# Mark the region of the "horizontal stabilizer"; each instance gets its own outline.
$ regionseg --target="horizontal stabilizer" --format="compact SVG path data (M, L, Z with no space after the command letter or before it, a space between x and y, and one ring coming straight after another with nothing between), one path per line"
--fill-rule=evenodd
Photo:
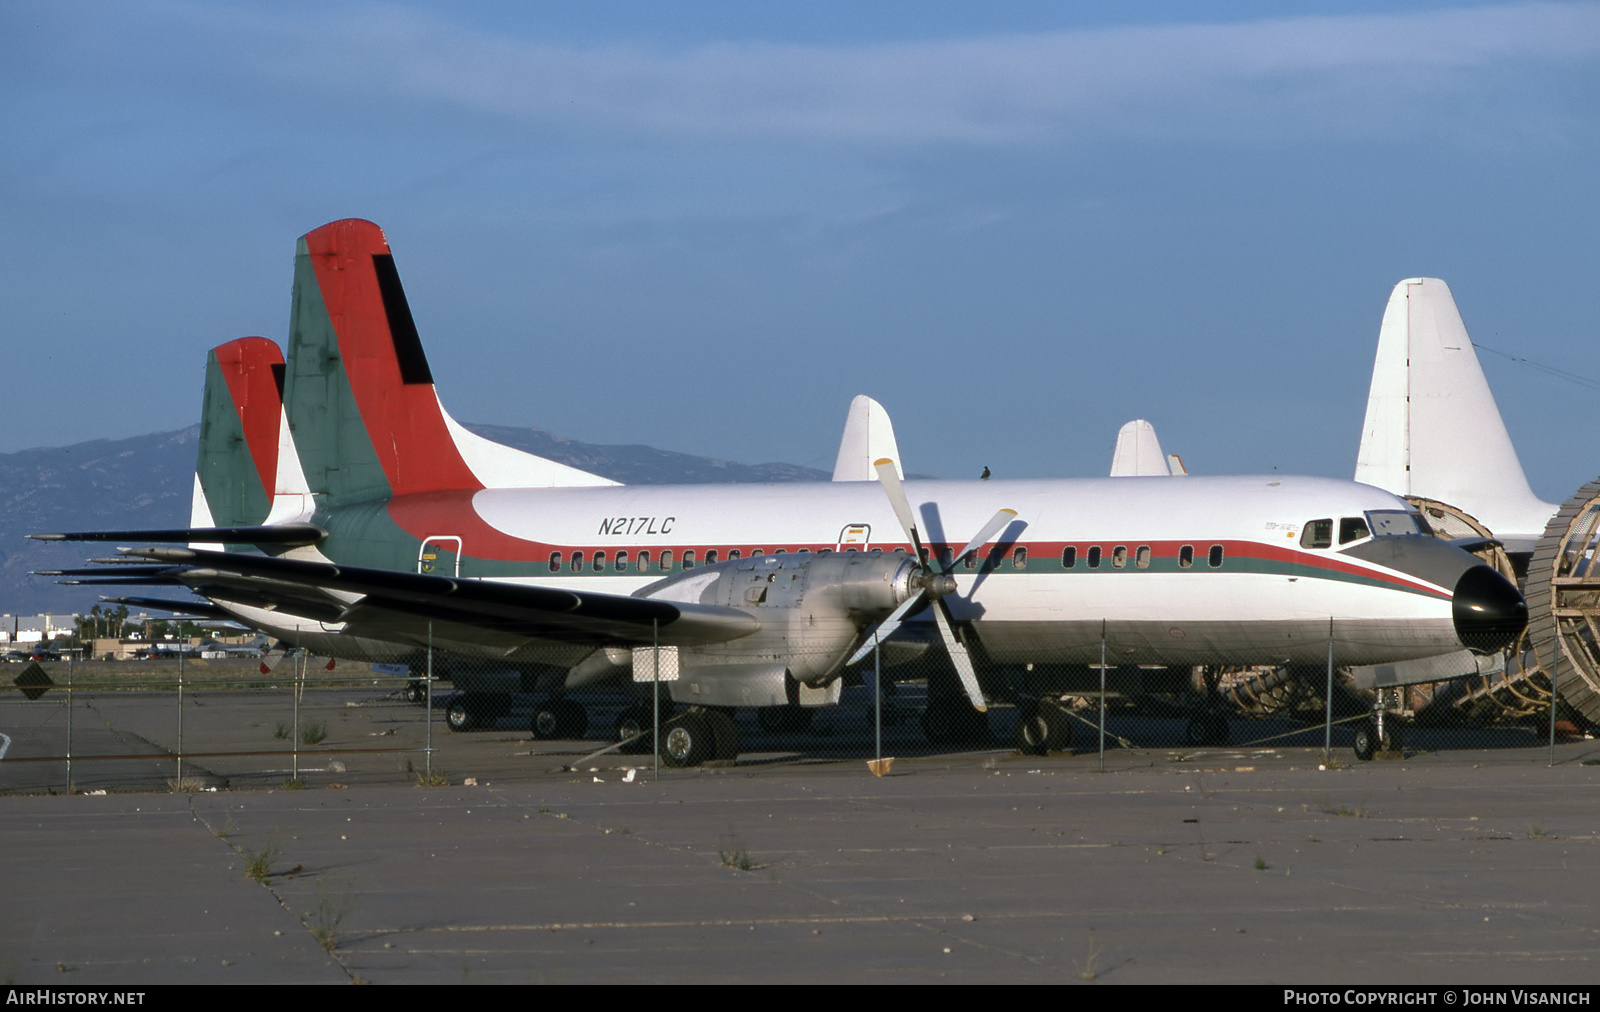
M352 602L343 606L339 621L359 619L372 612L439 620L501 633L591 646L692 645L734 640L756 631L761 623L750 613L734 608L557 589L264 556L170 547L125 550L128 555L179 567L177 575L187 586L204 588L205 596L233 600L227 589L235 586L264 606L272 605L276 593L301 608L311 593Z
M133 597L109 597L101 599L107 603L151 609L206 618L222 619L232 621L234 616L221 607L205 602L182 602L151 598Z
M219 527L122 531L98 531L34 534L30 538L43 541L216 543L266 545L294 547L317 544L327 536L327 532L318 525L300 523L266 526Z

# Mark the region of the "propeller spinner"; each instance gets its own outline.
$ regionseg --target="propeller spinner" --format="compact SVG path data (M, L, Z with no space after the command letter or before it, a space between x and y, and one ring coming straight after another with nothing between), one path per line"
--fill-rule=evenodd
M895 631L905 618L930 599L942 640L968 697L975 709L982 712L987 709L969 653L955 636L952 617L945 597L957 589L952 571L957 561L981 548L1017 516L1016 511L1004 508L998 511L946 566L937 570L924 549L913 513L893 461L886 458L875 461L874 468L898 519L913 547L920 570L914 580L917 590L878 625L849 659L848 664L858 662Z

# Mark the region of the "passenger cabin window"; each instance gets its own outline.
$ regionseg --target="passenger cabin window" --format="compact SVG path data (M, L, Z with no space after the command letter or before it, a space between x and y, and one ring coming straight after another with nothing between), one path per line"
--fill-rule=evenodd
M1210 547L1208 558L1208 563L1211 568L1221 568L1224 558L1224 547L1220 544L1216 544Z
M949 570L952 566L954 560L952 548L946 547L939 549L938 555L939 563L942 569Z
M663 550L660 554L660 568L662 572L668 572L672 569L673 563L673 554L672 550Z
M1339 527L1339 543L1343 545L1369 537L1370 532L1364 519L1359 517L1340 518Z
M706 552L705 564L710 565L715 564L718 560L718 550L713 549Z
M741 550L733 549L728 551L728 560L736 560L742 557Z
M682 568L687 569L695 568L696 562L696 552L693 550L687 550L683 553Z
M1301 547L1309 549L1324 549L1332 546L1333 522L1331 518L1308 521L1305 526L1300 539Z
M1138 547L1135 554L1136 566L1139 568L1148 568L1150 564L1151 554L1151 549L1148 545Z
M649 569L651 558L649 550L639 551L638 560L639 572L647 572Z
M1192 545L1184 545L1180 547L1179 556L1179 562L1180 568L1191 568L1194 560L1194 549Z
M764 549L753 549L751 552L751 558L758 557L764 555Z
M1127 560L1127 547L1119 545L1114 548L1112 557L1114 568L1124 568Z
M551 572L560 572L562 565L562 553L558 552L551 552L549 558L549 568Z
M583 569L584 559L584 553L580 552L575 552L572 554L571 571L580 573Z
M1012 555L1012 564L1014 569L1022 570L1026 569L1028 552L1026 548L1018 546L1014 551Z
M1077 550L1075 546L1068 546L1063 549L1062 558L1062 564L1064 568L1074 568L1077 560Z
M593 560L593 569L597 572L603 572L605 568L606 556L606 552L595 552Z
M975 550L966 554L963 558L963 562L966 569L971 570L976 568L978 563L978 552Z
M1087 561L1089 568L1099 568L1102 556L1102 550L1100 546L1091 546L1087 552Z
M625 551L617 551L615 559L615 567L618 572L624 572L628 570L629 553Z

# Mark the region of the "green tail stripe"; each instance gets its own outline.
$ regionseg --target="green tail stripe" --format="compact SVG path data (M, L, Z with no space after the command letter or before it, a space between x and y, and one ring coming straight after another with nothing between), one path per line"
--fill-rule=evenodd
M235 405L214 349L209 353L204 391L198 456L196 470L215 525L228 527L260 525L266 518L271 508L271 491L263 486Z
M319 508L388 497L392 492L362 419L341 358L338 338L317 279L305 238L300 239L297 250L284 401L289 424L310 490L318 496Z

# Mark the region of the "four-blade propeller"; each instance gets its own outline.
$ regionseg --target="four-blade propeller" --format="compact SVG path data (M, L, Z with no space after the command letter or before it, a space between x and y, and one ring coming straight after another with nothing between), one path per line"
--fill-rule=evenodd
M980 549L1017 516L1017 511L1003 508L996 513L960 552L941 568L936 569L933 561L924 550L914 515L892 460L886 458L875 461L874 468L893 509L913 548L920 570L915 580L917 592L913 594L878 625L846 663L854 663L865 657L896 630L905 618L931 599L935 618L943 642L967 695L975 709L982 712L987 709L969 653L955 635L952 616L944 597L957 589L952 572L958 561Z

